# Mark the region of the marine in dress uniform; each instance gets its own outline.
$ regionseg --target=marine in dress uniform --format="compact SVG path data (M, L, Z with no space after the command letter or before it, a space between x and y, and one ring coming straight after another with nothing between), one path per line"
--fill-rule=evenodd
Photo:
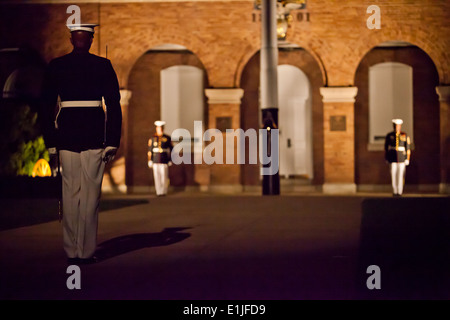
M156 132L152 138L148 140L148 166L153 169L154 182L157 196L164 196L167 194L169 183L169 165L171 165L171 154L173 147L171 137L163 132L165 123L164 121L155 121Z
M63 246L70 263L89 263L97 261L94 255L96 250L99 203L101 195L101 187L105 165L113 159L120 144L122 120L118 80L110 60L89 53L94 35L95 24L67 25L70 31L73 51L66 55L53 59L48 65L43 88L42 111L45 142L51 157L59 156L61 161L62 186L63 230Z
M411 151L410 146L410 137L405 132L401 131L401 125L403 124L403 120L399 119L392 119L394 130L386 135L385 142L385 159L390 165L390 170L393 193L395 197L401 196L403 192L405 174L406 168L409 164Z

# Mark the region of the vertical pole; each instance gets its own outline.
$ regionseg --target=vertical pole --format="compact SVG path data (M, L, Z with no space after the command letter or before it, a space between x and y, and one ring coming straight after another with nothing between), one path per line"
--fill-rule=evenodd
M278 129L278 84L277 69L278 61L277 24L277 0L262 0L261 15L262 26L261 35L260 68L261 109L262 113L263 130L268 130L268 137L270 137L270 129ZM278 195L280 192L279 172L272 175L263 175L262 187L263 195ZM279 141L276 141L275 145L269 145L272 140L267 138L267 146L261 146L265 152L279 146Z

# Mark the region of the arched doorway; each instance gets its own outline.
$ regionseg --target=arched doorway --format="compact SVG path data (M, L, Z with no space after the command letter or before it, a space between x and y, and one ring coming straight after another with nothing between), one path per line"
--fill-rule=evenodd
M370 70L379 65L388 68L381 73L392 74L387 81L385 76L383 82L393 81L397 83L390 86L391 94L387 91L382 93L394 99L399 99L399 92L393 93L392 89L399 85L402 91L407 90L409 81L412 81L412 114L404 113L400 116L412 119L412 126L408 129L414 138L410 165L406 168L405 191L438 192L440 178L439 174L440 166L439 160L440 148L439 102L435 87L439 85L438 73L433 62L426 52L411 43L399 42L387 42L379 45L368 52L361 61L355 73L355 86L359 88L355 103L355 182L359 191L374 191L391 192L389 171L385 163L383 145L384 139L383 134L379 133L379 142L371 141L369 125L377 119L370 118L380 116L380 112L390 112L389 118L394 110L375 112L371 115L369 109L370 99ZM385 134L392 130L392 124L389 119ZM410 69L412 71L411 80L407 75ZM409 94L401 94L406 101ZM401 65L401 69L395 68Z
M175 128L187 126L191 122L193 127L193 119L198 120L207 119L206 99L204 95L204 89L207 85L207 75L203 65L196 55L184 47L172 44L155 47L143 54L135 63L130 73L127 89L132 92L128 108L128 120L126 125L127 141L125 160L127 190L131 193L148 193L153 187L153 177L147 163L148 140L154 133L154 121L162 119L167 122L166 133L170 134ZM176 166L171 166L169 171L171 187L182 187L194 185L195 165L183 164Z
M295 130L307 130L297 134L297 162L298 169L293 178L297 175L297 179L284 179L289 181L288 185L281 185L281 190L302 191L320 190L324 178L323 163L323 110L322 97L319 89L324 85L322 72L315 58L306 50L297 46L292 46L287 48L279 47L279 67L289 69L293 73L284 79L283 73L278 76L279 98L279 125L286 126L283 121L288 121L287 116L283 114L285 110L281 104L287 105L292 104L301 119L295 125L295 120L288 125ZM248 62L243 69L239 86L244 90L241 107L241 127L245 130L252 128L256 130L260 129L259 89L260 55L258 51ZM241 171L241 180L244 187L261 186L259 166L245 163ZM286 138L283 143L287 147L287 133L283 132L284 128L280 127L281 135ZM309 126L300 124L302 120L309 120ZM302 148L311 153L299 155ZM290 161L295 169L296 159ZM291 147L295 141L291 139ZM303 137L299 138L301 133Z
M1 98L6 99L19 99L28 103L33 107L33 106L40 97L46 65L42 58L35 52L33 50L17 48L7 48L3 49L0 49L0 86L2 90Z
M300 177L312 180L313 174L312 131L312 116L311 109L312 103L310 82L304 72L297 67L290 65L278 65L278 86L279 108L280 148L280 176L285 178L294 177Z

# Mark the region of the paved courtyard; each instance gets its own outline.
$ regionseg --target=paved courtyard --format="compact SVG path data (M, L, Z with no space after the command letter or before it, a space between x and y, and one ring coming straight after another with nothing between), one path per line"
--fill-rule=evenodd
M256 194L233 195L190 193L173 193L166 197L142 196L124 196L120 198L104 195L99 219L97 264L80 266L80 289L68 289L67 282L71 275L62 246L61 224L57 219L20 226L11 226L0 231L0 300L42 299L61 300L75 299L192 300L268 300L449 299L449 198L436 195L407 195L401 199L387 195L359 194L351 196L328 196L317 193L298 195L263 196ZM57 212L57 199L0 199L2 217L33 212L38 216L40 212ZM367 283L376 284L379 279L381 288L369 290ZM377 266L380 272L368 271L368 266Z

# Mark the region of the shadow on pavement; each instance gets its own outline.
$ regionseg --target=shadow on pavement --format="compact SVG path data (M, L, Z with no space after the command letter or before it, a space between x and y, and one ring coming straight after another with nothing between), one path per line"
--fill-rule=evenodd
M58 198L24 198L20 199L8 198L0 198L0 231L26 226L59 220L58 202ZM148 203L148 200L140 199L102 199L101 198L99 212L118 209L126 207Z
M440 300L450 298L450 281L449 277L450 267L449 257L450 241L450 198L374 198L364 200L362 204L362 216L360 234L360 245L358 267L358 278L360 296L364 299L436 299ZM372 265L379 267L378 277L380 288L368 289L366 281L372 285L376 283L376 271L366 269Z
M191 228L187 227L178 227L176 228L166 228L158 233L146 233L132 234L118 237L111 239L99 244L95 255L100 262L126 253L144 248L170 245L182 241L191 236L191 233L179 232Z

